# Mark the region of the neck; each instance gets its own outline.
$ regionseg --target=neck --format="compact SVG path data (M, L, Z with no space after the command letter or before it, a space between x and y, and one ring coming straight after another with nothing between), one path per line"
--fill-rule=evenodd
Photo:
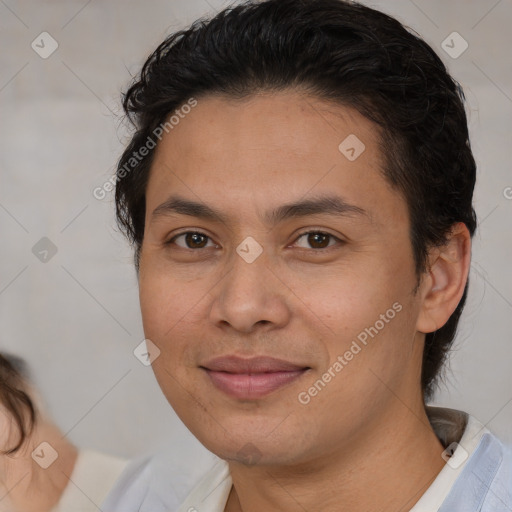
M444 466L444 461L441 456L444 448L436 436L428 420L421 397L417 397L413 406L394 399L393 407L388 409L351 442L334 447L330 454L323 454L315 460L309 460L293 467L259 466L250 467L236 462L229 463L233 486L224 512L283 512L299 510L321 510L325 512L351 511L356 512L404 512L410 510L428 488Z
M66 439L55 425L41 417L29 439L16 454L4 462L5 466L2 471L6 474L5 487L9 489L8 497L13 511L36 512L46 512L52 509L56 505L69 482L69 478L74 468L78 455L78 450ZM48 442L59 455L50 467L44 469L35 463L31 456L34 449L43 441Z

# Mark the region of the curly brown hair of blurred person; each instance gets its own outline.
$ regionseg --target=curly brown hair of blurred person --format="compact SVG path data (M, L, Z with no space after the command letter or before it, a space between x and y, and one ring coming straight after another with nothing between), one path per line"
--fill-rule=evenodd
M15 446L7 450L0 450L0 454L9 455L18 451L32 431L36 422L36 410L32 400L25 390L27 372L27 368L25 362L16 356L0 353L0 402L11 416L19 432L19 439Z

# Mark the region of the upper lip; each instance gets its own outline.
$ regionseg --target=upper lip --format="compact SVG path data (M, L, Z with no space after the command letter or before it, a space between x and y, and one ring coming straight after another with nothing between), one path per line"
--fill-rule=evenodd
M265 356L258 356L250 358L243 358L233 355L214 358L200 366L209 370L216 371L220 371L237 374L260 373L266 373L286 371L293 371L302 370L308 368L307 366L295 364L288 361Z

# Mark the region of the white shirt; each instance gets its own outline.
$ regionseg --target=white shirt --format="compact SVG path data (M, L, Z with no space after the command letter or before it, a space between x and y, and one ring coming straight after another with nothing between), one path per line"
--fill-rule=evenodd
M474 453L484 434L491 432L472 416L467 415L467 425L461 436L458 432L457 423L458 418L453 416L453 410L427 407L427 411L431 412L436 411L429 418L437 435L445 447L454 442L458 442L456 449L434 481L410 511L411 512L430 512L439 510L470 457ZM444 411L451 411L452 417L443 425L443 415Z
M52 512L98 512L99 506L105 498L115 482L127 466L130 461L90 450L79 450L76 462L68 483L59 502Z
M447 463L410 512L434 512L440 510L452 512L474 512L488 509L472 508L474 503L479 504L497 499L501 503L512 503L512 497L500 490L507 487L512 474L512 447L506 447L483 425L473 417L461 411L427 406L426 410L433 428L443 446L455 448L451 457L446 456ZM223 512L232 486L228 463L212 454L207 469L195 455L171 457L168 452L131 465L114 488L101 508L106 512ZM478 492L472 492L475 486L471 479L485 480L485 484ZM462 504L461 494L472 500L470 505ZM463 508L455 507L452 502L454 494ZM491 484L499 490L489 492ZM177 484L176 477L181 474L181 481ZM463 486L471 485L472 489L468 490Z

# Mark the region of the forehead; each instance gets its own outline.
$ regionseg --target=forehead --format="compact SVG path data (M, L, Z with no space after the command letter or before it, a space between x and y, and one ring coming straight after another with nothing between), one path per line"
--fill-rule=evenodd
M403 212L402 198L381 175L383 160L379 143L379 133L376 125L359 114L355 109L295 92L288 91L275 93L260 93L241 100L217 96L206 96L197 99L197 105L163 136L157 147L146 194L148 215L173 193L197 201L219 206L240 218L250 206L257 212L312 196L336 194L365 210L373 217L374 210L387 206L390 214Z

